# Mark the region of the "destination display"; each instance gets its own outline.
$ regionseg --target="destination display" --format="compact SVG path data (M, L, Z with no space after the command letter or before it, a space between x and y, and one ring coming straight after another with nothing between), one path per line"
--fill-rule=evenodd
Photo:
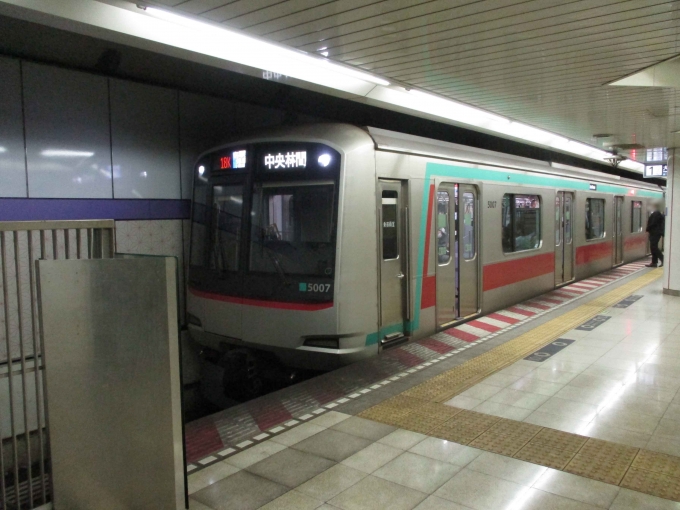
M230 149L227 151L218 153L213 163L212 167L213 171L241 170L246 168L247 164L247 151L244 149L236 150Z

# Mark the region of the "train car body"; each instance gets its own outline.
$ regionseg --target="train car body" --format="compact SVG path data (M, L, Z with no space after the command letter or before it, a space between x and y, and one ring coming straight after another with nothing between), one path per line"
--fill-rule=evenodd
M659 187L579 169L557 169L547 163L388 131L337 124L323 124L284 129L214 149L199 158L195 171L188 297L189 328L195 341L220 353L238 347L272 354L289 366L325 370L378 354L382 348L431 334L481 314L486 314L648 254L645 226L650 202L664 199Z

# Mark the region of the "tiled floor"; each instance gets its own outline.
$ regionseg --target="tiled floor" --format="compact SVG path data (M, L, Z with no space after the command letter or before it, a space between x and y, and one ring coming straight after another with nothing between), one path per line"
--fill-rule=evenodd
M679 504L596 481L462 445L331 411L309 423L304 433L275 438L190 476L191 510L245 510L261 508L269 510L343 509L348 510L411 510L511 510L591 509L602 508L614 510L635 509L680 509Z
M680 299L662 295L659 281L636 293L644 297L625 309L609 308L602 314L612 316L609 320L591 331L572 330L561 337L576 341L544 362L520 360L450 400L450 405L642 448L680 456L680 315Z
M594 480L338 412L331 411L189 476L192 509L287 509L354 510L392 509L445 510L596 509L680 509L680 504ZM450 401L453 406L651 450L680 456L680 299L662 295L658 281L635 293L644 297L625 309L609 308L602 313L613 317L590 332L574 330L562 336L576 341L542 363L521 360L482 381Z

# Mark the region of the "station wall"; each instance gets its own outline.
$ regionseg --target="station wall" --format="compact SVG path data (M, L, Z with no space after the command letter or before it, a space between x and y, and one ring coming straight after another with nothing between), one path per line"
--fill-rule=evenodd
M118 252L177 256L182 263L181 284L184 279L184 260L188 259L189 219L193 164L201 152L250 130L283 124L286 115L282 111L198 94L0 56L0 221L76 219L116 219Z

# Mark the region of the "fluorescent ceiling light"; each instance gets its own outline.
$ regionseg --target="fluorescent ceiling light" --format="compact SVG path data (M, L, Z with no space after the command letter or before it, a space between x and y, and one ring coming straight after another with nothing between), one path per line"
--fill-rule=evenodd
M317 90L422 117L428 117L561 151L601 162L613 155L597 148L445 97L420 90L407 91L401 86L392 85L384 78L359 69L329 60L315 53L329 51L325 45L311 54L274 43L210 22L151 6L143 10L126 3L127 7L112 1L78 0L0 0L0 12L7 13L1 8L8 6L21 9L25 19L63 29L64 21L69 22L73 31L174 56L181 50L180 57L255 76L261 70L262 76L289 79L291 85ZM83 151L47 150L42 153L46 157L90 157L95 154ZM643 166L635 162L625 162L620 166L637 171L642 171Z
M94 154L94 152L82 151L67 150L53 149L48 149L41 151L41 155L47 157L92 157Z
M380 77L297 50L287 48L208 23L153 7L148 7L145 12L153 16L183 27L198 31L191 34L180 32L173 35L177 37L193 37L192 41L185 41L185 47L190 46L196 51L241 64L324 85L331 86L334 80L352 78L377 85L388 86L390 82Z

